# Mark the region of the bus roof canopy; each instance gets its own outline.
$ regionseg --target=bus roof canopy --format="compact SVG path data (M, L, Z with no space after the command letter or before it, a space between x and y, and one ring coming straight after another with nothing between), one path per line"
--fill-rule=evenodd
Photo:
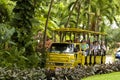
M68 32L81 33L90 33L96 35L108 35L106 33L102 32L98 32L87 30L82 29L78 28L58 28L60 29L56 29L52 31L59 32Z

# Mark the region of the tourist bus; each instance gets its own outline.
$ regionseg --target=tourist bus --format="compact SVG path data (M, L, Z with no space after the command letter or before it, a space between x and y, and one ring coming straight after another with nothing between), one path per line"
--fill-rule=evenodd
M103 53L100 49L100 53L95 55L94 51L90 51L90 45L96 41L100 41L98 42L104 41L106 47L106 39L105 39L107 34L106 33L90 31L89 30L85 30L77 28L59 28L61 29L57 29L53 30L53 42L48 50L47 54L46 63L46 68L54 69L57 68L73 68L79 65L89 65L100 64L104 64L105 62L105 56L106 52ZM88 53L89 54L85 55L86 52L82 50L82 42L83 40L86 41L86 45L87 43L89 47L88 49Z

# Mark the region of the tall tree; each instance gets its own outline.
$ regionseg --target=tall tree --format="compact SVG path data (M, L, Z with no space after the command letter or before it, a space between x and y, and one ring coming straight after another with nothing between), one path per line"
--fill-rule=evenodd
M102 1L96 0L95 1L91 1L91 10L90 14L91 12L95 14L91 16L91 30L98 31L99 31L103 30L104 31L102 28L106 28L102 26L106 26L103 24L105 24L104 19L107 19L110 23L111 25L114 20L114 15L115 17L117 10L118 12L116 4L115 5L114 0L106 0L108 1L104 0L100 0Z
M44 68L45 63L44 65L46 59L45 58L45 50L46 38L47 37L46 34L48 26L48 22L50 15L51 10L53 2L55 1L53 0L51 0L51 1L48 13L45 25L44 33L43 40L43 45L42 58L43 58L42 61L41 66L42 64Z
M32 54L34 52L33 47L31 43L32 39L31 40L32 36L32 21L31 21L34 17L34 7L33 0L13 0L16 1L16 5L14 9L13 10L14 14L15 12L14 16L15 16L13 20L13 24L11 25L15 26L16 31L13 36L12 38L15 43L16 43L19 50L22 48L25 48L25 54Z

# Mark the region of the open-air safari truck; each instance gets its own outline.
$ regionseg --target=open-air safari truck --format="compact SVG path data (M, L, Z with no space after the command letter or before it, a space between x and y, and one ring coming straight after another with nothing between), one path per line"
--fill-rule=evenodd
M83 39L87 41L88 41L88 42L90 46L90 40L94 40L89 38L91 37L95 37L97 39L101 38L102 39L104 38L101 36L105 35L104 33L100 33L87 30L85 30L77 28L59 28L61 29L57 29L53 31L53 42L50 47L48 51L47 57L46 60L46 68L54 69L57 68L73 68L79 65L91 65L96 63L98 64L105 63L105 57L104 55L100 56L102 55L96 56L88 54L86 57L81 49L81 42L79 42Z

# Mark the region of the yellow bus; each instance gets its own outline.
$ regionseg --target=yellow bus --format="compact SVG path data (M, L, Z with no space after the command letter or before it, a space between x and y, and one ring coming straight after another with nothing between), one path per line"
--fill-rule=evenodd
M91 42L100 41L106 41L105 39L106 33L97 32L86 30L81 29L77 28L59 28L61 29L57 29L53 30L53 42L50 47L47 54L46 63L46 68L54 69L57 68L73 68L79 65L89 65L100 64L104 64L105 62L105 52L104 55L102 51L101 50L99 55L95 55L94 50L93 52L91 51L90 53L90 48ZM88 53L87 55L83 54L86 53L86 52L82 50L82 43L81 43L84 39L87 43L89 47L88 49Z

